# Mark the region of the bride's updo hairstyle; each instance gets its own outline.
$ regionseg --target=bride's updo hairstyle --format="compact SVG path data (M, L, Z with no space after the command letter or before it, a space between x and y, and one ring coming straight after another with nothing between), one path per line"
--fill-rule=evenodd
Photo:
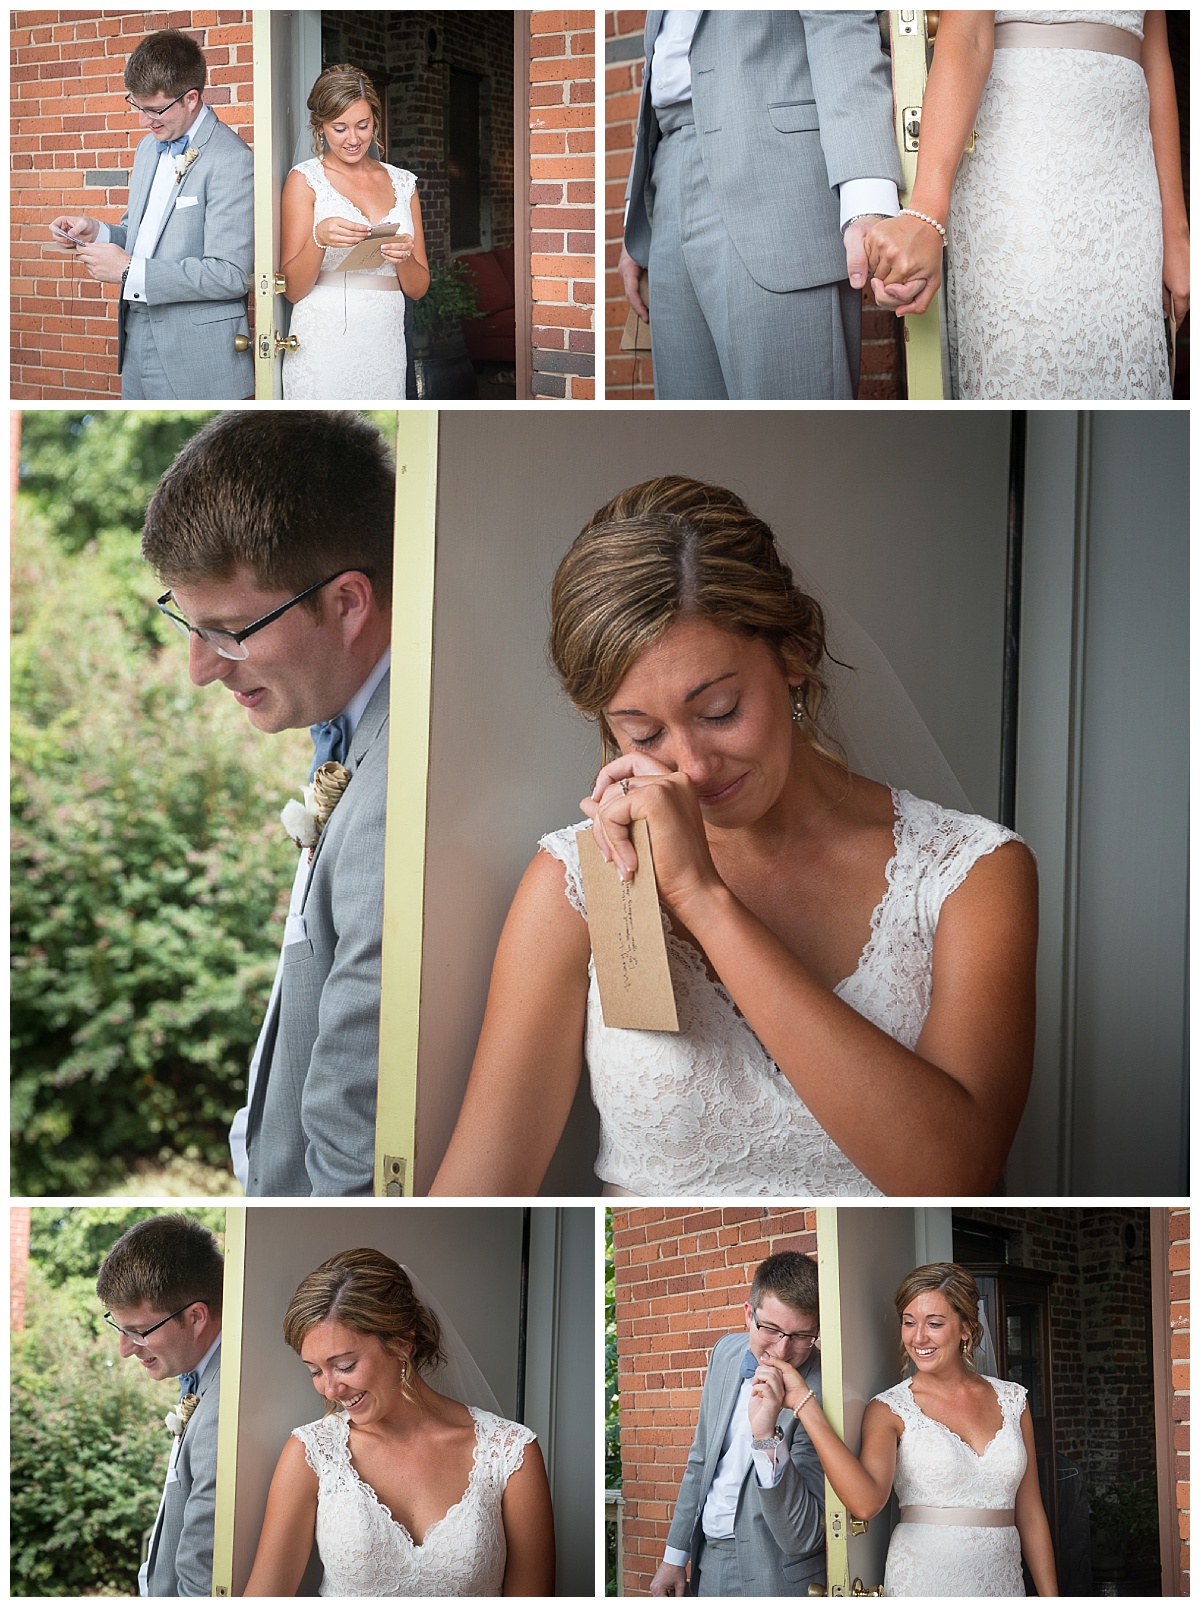
M367 102L374 117L374 135L378 135L382 125L382 108L378 93L369 77L353 66L343 63L326 66L315 82L307 100L314 151L322 155L324 147L323 125L334 121L359 99Z
M957 1263L934 1263L917 1268L906 1277L897 1290L894 1299L897 1315L902 1321L905 1310L921 1294L933 1292L940 1293L966 1326L968 1330L967 1348L963 1355L964 1364L972 1371L976 1371L973 1358L983 1341L984 1329L979 1317L980 1293L972 1275ZM902 1361L907 1364L910 1359L902 1340L900 1347Z
M283 1324L285 1342L298 1354L310 1329L327 1320L336 1320L361 1333L375 1336L394 1354L402 1344L410 1344L413 1367L421 1373L444 1362L439 1324L417 1298L408 1275L395 1261L377 1250L365 1248L344 1251L327 1260L301 1282L290 1302ZM411 1399L415 1392L409 1374L400 1387Z
M801 694L809 737L825 752L817 719L826 690L820 667L825 655L825 624L819 603L797 587L770 528L734 493L723 487L675 475L656 478L619 493L589 520L557 568L552 590L550 656L563 687L577 710L599 723L606 761L620 751L602 712L640 654L679 620L694 616L767 643L785 673L805 672Z

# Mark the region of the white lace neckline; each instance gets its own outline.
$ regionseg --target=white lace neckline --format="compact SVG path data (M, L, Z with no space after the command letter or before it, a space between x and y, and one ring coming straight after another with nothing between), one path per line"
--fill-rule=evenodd
M979 1460L982 1461L997 1443L1006 1425L1006 1417L1003 1398L997 1386L997 1381L984 1374L984 1381L991 1386L1001 1412L1001 1422L981 1452L943 1421L934 1417L922 1407L913 1390L913 1380L909 1378L902 1381L902 1387L906 1386L912 1406L925 1422L942 1429L955 1441Z
M461 1495L442 1515L427 1526L421 1540L417 1541L405 1524L401 1522L355 1467L349 1441L350 1420L340 1412L335 1419L340 1431L340 1443L345 1455L345 1465L356 1485L381 1512L415 1551L424 1550L431 1535L467 1502L479 1477L481 1465L481 1418L476 1408L467 1407L471 1414L474 1439L471 1468L467 1483Z

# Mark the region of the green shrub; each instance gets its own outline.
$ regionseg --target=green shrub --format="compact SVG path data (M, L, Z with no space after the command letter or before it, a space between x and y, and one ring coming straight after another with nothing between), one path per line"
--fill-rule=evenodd
M14 527L11 765L12 1071L12 1190L21 1195L90 1193L120 1179L139 1158L191 1157L223 1165L226 1128L244 1095L246 1069L270 991L296 854L278 821L279 807L304 781L308 741L303 733L264 739L220 689L190 686L184 644L153 611L154 580L137 557L136 535L110 532L67 559L37 517L26 517Z
M90 1594L135 1594L142 1533L154 1523L171 1440L162 1420L178 1395L173 1381L156 1385L131 1363L121 1363L115 1345L86 1331L71 1289L51 1289L35 1265L30 1264L27 1288L27 1328L12 1335L10 1422L10 1577L13 1596L60 1596Z

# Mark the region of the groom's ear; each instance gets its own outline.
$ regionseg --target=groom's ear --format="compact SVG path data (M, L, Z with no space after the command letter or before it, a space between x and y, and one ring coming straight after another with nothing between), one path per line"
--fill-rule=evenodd
M371 579L363 572L358 570L349 570L340 576L329 589L330 593L329 606L336 611L336 616L349 633L348 639L353 640L378 611Z

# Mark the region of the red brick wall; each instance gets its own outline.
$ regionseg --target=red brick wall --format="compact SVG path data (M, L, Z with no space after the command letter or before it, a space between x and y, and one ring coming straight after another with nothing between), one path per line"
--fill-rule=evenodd
M529 91L532 318L532 395L545 399L591 399L595 397L594 322L595 286L595 140L594 136L595 62L594 11L536 11L531 14Z
M720 1337L744 1327L743 1306L755 1267L768 1255L784 1248L816 1253L815 1214L810 1210L773 1211L762 1207L724 1207L696 1210L649 1208L612 1210L621 1425L625 1553L624 1592L644 1595L659 1563L695 1426L709 1351Z
M26 1295L26 1279L30 1239L30 1208L26 1206L11 1206L10 1211L10 1328L14 1331L24 1330L25 1325Z
M617 10L606 13L605 341L607 397L647 401L653 397L652 361L649 354L622 353L618 347L629 309L617 271L621 243L625 188L630 171L644 63L640 47L646 12ZM859 399L898 399L902 393L902 355L895 316L875 307L869 291L864 291L863 340Z
M1175 1429L1174 1436L1176 1495L1179 1523L1181 1594L1190 1595L1190 1210L1183 1207L1170 1212L1170 1287Z
M46 253L48 220L59 214L84 214L119 223L128 199L128 177L142 129L124 101L123 70L127 57L146 34L170 26L190 31L204 50L209 68L208 103L249 143L252 137L250 11L15 11L11 14L12 310L11 393L13 400L119 396L113 287L96 285L70 257Z

